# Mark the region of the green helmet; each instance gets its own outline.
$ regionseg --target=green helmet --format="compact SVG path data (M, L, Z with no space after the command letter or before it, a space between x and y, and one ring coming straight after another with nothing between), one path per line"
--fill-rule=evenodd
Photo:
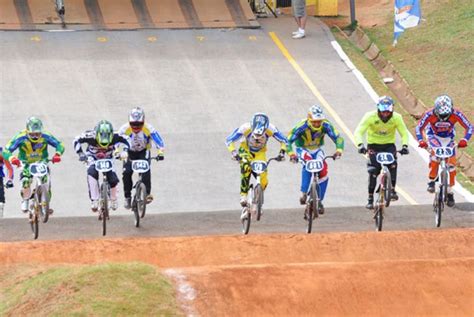
M26 129L28 136L29 140L33 142L37 142L41 137L43 130L43 124L41 120L35 117L29 117L26 124Z
M112 142L114 133L112 124L108 121L104 120L102 120L96 125L95 129L96 135L96 140L99 146L104 148L108 147L111 143Z

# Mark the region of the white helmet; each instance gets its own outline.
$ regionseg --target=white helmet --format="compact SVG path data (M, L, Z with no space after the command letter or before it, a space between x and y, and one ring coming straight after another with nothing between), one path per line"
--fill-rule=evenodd
M308 111L308 119L316 121L317 120L324 120L325 118L325 116L322 109L319 105L315 104L316 105L311 106Z

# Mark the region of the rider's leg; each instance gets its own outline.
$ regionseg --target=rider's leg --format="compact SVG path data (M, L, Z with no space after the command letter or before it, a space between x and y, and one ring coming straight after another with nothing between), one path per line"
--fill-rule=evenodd
M392 187L391 196L391 200L393 200L395 201L399 199L398 194L397 194L395 189L396 187L397 176L397 172L398 164L396 160L394 163L389 166L389 170L391 178Z
M377 181L377 178L380 172L380 164L379 166L378 162L376 166L372 165L369 160L367 165L368 175L368 201L366 207L368 209L372 209L375 207L373 206L374 200L374 194Z
M28 175L23 172L22 172L20 176L20 180L22 184L21 195L22 199L21 208L23 212L27 212L28 210L28 202L31 196L31 187L30 189L32 179L28 172Z
M250 163L254 156L254 155L250 153L248 149L241 146L239 149L239 154L241 158L240 164L241 174L240 197L240 203L242 206L246 206L247 200L247 196L250 186L251 168Z
M111 188L110 193L111 204L110 205L113 210L116 210L118 207L117 192L118 194L118 186L119 180L116 173L113 171L111 171L106 174L106 176Z
M91 201L91 208L93 211L97 211L99 198L100 198L98 179L99 175L95 168L94 164L90 165L87 171L87 179L89 192L89 196Z
M454 194L452 191L452 187L455 185L456 169L456 158L457 157L453 156L452 157L448 159L449 179L449 185L447 189L448 190L447 199L447 204L449 207L453 207L455 205Z
M4 204L5 202L5 197L4 182L4 178L1 171L2 167L0 165L0 203Z
M130 198L131 196L131 192L133 185L132 177L133 173L131 166L131 161L125 161L123 165L123 170L122 179L123 183L124 197L126 198Z
M301 180L301 185L300 187L301 195L299 200L301 205L307 204L306 203L307 197L307 193L309 190L312 174L306 170L304 166L302 167Z

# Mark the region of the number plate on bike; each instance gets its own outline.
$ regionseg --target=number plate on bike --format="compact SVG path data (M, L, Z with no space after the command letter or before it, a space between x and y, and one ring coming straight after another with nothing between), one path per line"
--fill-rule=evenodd
M394 162L395 160L395 158L393 154L388 152L381 152L376 154L376 161L381 164L390 164Z
M47 174L48 170L47 169L47 165L43 163L33 163L29 166L29 170L31 174L31 175L41 177Z
M441 158L448 158L454 155L454 149L450 147L437 147L433 149L436 157Z
M251 163L251 167L252 171L258 174L259 174L263 173L266 169L267 167L267 163L264 161L254 161L252 162Z
M309 160L305 162L305 167L308 172L313 173L321 171L323 169L324 165L323 161L321 160L315 159L317 160Z
M95 169L100 172L107 172L112 170L113 168L113 164L112 160L108 159L103 159L95 161Z
M132 169L134 172L143 173L147 172L149 169L149 162L146 160L133 160L132 163Z

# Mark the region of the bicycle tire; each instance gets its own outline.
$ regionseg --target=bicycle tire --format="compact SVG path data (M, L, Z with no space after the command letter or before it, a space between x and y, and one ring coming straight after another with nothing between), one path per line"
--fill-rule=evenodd
M375 223L376 231L382 231L383 221L383 205L379 204L378 203L375 207L374 213L375 213L374 217Z
M40 209L40 216L41 220L43 223L47 223L49 219L49 204L47 196L48 194L41 185L36 188L36 196L35 198Z
M442 218L442 214L444 207L444 203L442 195L443 186L441 184L440 188L440 192L437 192L435 195L433 206L434 206L435 220L435 225L436 227L440 227Z
M147 198L146 187L144 183L142 182L141 181L138 187L137 185L137 190L140 190L140 194L137 194L137 197L141 198L137 201L139 202L138 207L139 213L141 218L143 218L145 216L146 212L146 208L147 204L146 199Z
M108 188L108 184L102 182L101 187L101 196L102 204L100 212L101 212L102 220L102 235L105 236L107 232L107 228L108 208L108 192L109 192Z
M39 223L37 215L34 213L36 213L36 209L32 215L32 220L34 221L30 221L31 228L33 233L33 236L35 240L39 237Z
M309 235L312 231L312 226L314 217L318 217L317 202L317 191L316 182L312 182L311 184L309 198L309 204L307 204L307 229L306 231Z
M391 199L392 185L391 180L391 176L389 171L388 168L384 167L385 173L382 180L383 182L384 195L384 199L385 207L389 207L390 205Z
M248 205L246 208L245 206L243 210L242 211L243 213L245 208L247 212L247 216L243 219L241 220L242 224L242 230L243 234L247 235L249 232L251 221L251 216L250 211Z
M134 223L137 228L140 226L140 217L138 209L137 195L135 194L134 198L133 196L132 206L132 210L134 214L134 218L135 222Z
M442 193L442 200L445 204L447 201L447 195L448 183L449 175L448 171L446 167L445 166L441 172L441 180L440 193Z
M260 184L258 184L255 187L254 191L253 189L253 204L255 204L256 208L256 220L259 222L262 214L263 196L263 190Z

